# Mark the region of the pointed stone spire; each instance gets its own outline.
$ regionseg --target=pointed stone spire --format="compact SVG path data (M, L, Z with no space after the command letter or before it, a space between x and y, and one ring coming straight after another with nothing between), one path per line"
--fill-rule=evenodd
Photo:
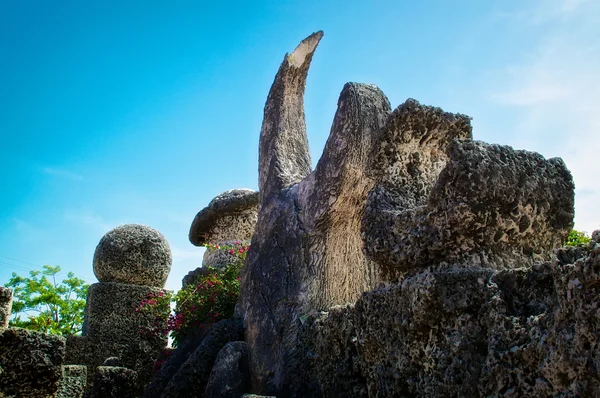
M273 83L264 110L264 117L260 136L259 153L259 188L261 200L274 192L298 182L308 175L311 170L311 162L307 137L304 109L304 95L307 75L313 54L323 35L321 30L303 40L291 54L286 54Z

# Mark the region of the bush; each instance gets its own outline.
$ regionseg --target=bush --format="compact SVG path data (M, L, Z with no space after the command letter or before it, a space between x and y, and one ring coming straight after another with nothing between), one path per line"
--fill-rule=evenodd
M236 241L234 245L223 246L212 244L206 244L207 250L220 250L232 255L232 262L222 269L206 267L206 271L198 276L172 297L165 295L159 297L153 296L144 301L137 310L156 314L157 320L156 325L160 325L159 319L164 313L165 306L169 305L171 300L175 302L174 312L169 317L168 325L166 330L162 330L158 327L149 331L153 333L171 333L174 348L181 343L188 334L195 330L202 330L221 320L232 318L239 294L240 271L249 248L249 244Z
M572 230L569 235L567 239L566 246L583 246L587 244L591 241L591 239L585 232L575 231L577 230Z

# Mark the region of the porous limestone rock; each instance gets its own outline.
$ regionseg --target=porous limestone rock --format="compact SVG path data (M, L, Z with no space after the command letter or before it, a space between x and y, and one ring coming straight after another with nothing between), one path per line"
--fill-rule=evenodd
M118 356L123 366L131 369L137 372L137 377L142 384L150 380L154 361L158 356L167 343L167 336L158 331L166 329L168 319L156 317L155 313L135 310L152 294L157 295L166 293L163 289L152 287L109 282L91 284L88 291L84 324L82 333L87 341L85 364L92 366L101 366L108 357Z
M64 365L62 368L62 376L59 383L59 388L55 398L81 398L85 391L87 383L87 366L83 365Z
M295 396L401 396L424 397L473 396L520 396L524 397L553 396L594 397L600 395L600 316L600 245L597 239L586 247L558 249L556 261L536 263L532 266L497 271L478 268L446 268L439 271L426 271L406 278L403 282L367 293L353 305L332 308L328 313L309 314L304 320L298 344L306 347L304 359L305 363L306 390L294 390Z
M210 330L210 327L205 329L198 329L191 332L187 335L183 342L179 343L177 347L170 354L166 359L158 371L154 374L150 382L146 387L144 391L143 398L149 398L160 397L162 393L171 380L176 374L189 357L200 345Z
M353 83L346 84L340 96L329 139L315 170L311 172L303 104L303 97L309 65L323 32L317 32L301 42L292 54L286 54L272 85L265 107L259 147L259 186L260 198L257 224L241 279L239 313L245 321L245 339L249 346L253 391L284 396L299 394L306 382L303 362L305 347L298 343L298 333L305 314L356 301L381 283L398 281L426 270L462 269L475 275L531 265L536 261L550 260L553 249L560 245L572 227L574 186L570 173L560 159L545 159L537 154L473 141L469 117L447 113L409 99L392 113L386 96L375 86ZM351 383L343 389L349 393L363 390ZM467 371L456 368L467 384L471 378ZM428 279L417 275L414 283L427 283ZM451 358L439 357L441 362L454 366Z
M546 160L537 153L514 150L510 147L470 141L472 130L467 116L445 113L439 108L424 106L413 100L409 100L395 110L384 128L371 171L378 184L370 193L363 223L365 250L388 274L422 269L442 262L499 269L520 267L524 264L551 259L553 250L564 242L573 225L574 207L574 185L571 175L560 158Z
M31 398L50 397L55 395L59 387L59 381L62 375L62 368L65 352L65 341L64 337L18 328L9 328L0 333L0 396Z
M201 210L194 219L189 232L189 239L192 244L199 246L209 243L223 245L232 245L237 241L243 242L249 241L252 236L257 220L257 216L259 193L249 189L235 189L221 193L210 202L208 206ZM220 250L206 250L203 259L203 266L223 267L231 262L232 258L228 253Z
M171 379L160 396L162 398L181 398L193 396L202 396L205 390L212 369L219 351L228 343L234 341L240 341L243 337L243 330L241 321L238 319L230 319L217 322L202 342L188 358L178 371Z
M121 360L117 357L113 357L115 356L106 358L102 364L102 366L121 366Z
M168 243L161 233L150 227L136 224L126 224L115 228L104 235L97 246L94 256L93 263L94 273L100 282L115 282L163 288L171 268L172 260L171 251Z
M248 349L245 342L239 341L229 343L224 346L218 354L213 367L204 393L203 398L238 398L245 392L250 390L250 379L248 359Z
M296 337L300 315L312 309L322 309L357 300L363 292L373 289L379 280L375 265L363 254L360 227L367 195L375 183L367 174L371 153L390 110L389 101L376 86L352 83L347 84L340 95L331 133L315 171L311 173L303 105L303 98L308 68L314 52L323 34L319 31L300 43L293 53L285 56L267 99L259 147L259 181L260 203L257 225L242 273L239 310L244 316L246 341L249 347L254 391L271 394L301 381L294 379L303 365L298 360Z
M108 366L98 366L94 378L94 384L90 398L134 398L139 396L138 389L139 389L137 377L137 373L130 369L124 367Z
M11 313L12 305L12 290L9 288L0 285L0 333L4 329L8 327L8 325Z

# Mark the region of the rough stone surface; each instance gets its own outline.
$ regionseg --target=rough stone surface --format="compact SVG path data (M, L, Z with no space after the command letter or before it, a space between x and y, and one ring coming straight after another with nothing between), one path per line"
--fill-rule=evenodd
M390 110L389 102L383 93L374 86L354 83L347 84L340 95L331 133L321 158L314 172L310 172L310 161L304 121L303 96L310 59L323 33L317 32L302 42L291 55L286 55L273 84L266 104L260 140L259 165L259 183L261 199L257 225L242 273L240 313L244 316L247 342L249 346L254 390L276 394L285 386L301 382L294 379L303 365L295 351L300 315L313 309L325 309L334 305L357 301L362 292L373 289L379 280L375 265L363 254L360 227L367 195L375 182L367 176L372 151Z
M246 343L240 341L226 344L218 354L207 384L203 397L206 398L216 398L221 397L234 398L238 398L245 392L250 390L250 380L248 350Z
M353 305L334 308L327 313L313 314L305 320L299 344L305 347L306 377L315 381L308 390L297 390L287 394L293 396L401 396L424 397L473 396L499 397L504 396L533 397L543 396L566 397L595 397L600 395L600 316L600 244L594 242L584 249L573 248L559 249L555 262L538 263L527 267L500 271L477 268L458 268L424 272L407 278L403 282L367 293Z
M445 113L438 108L423 106L412 99L395 110L384 129L372 170L377 180L376 188L370 192L363 227L366 251L389 275L397 271L409 271L444 262L501 269L518 267L528 262L550 260L553 250L564 242L573 225L574 207L574 184L570 173L560 158L546 160L537 153L514 150L510 147L470 141L471 129L467 116Z
M143 396L145 398L161 397L162 393L173 377L179 370L189 357L199 346L207 335L208 331L198 330L187 337L186 338L168 357L157 372L153 376L150 382L145 389Z
M104 366L98 366L94 378L94 384L90 398L133 398L138 397L138 386L137 373L133 370L122 367Z
M245 394L240 397L245 398L277 398L274 396L268 396L253 394Z
M121 360L117 357L109 357L105 359L102 365L103 366L121 366Z
M11 313L12 305L12 289L0 286L0 331L8 327L8 325Z
M188 358L178 371L171 379L160 397L167 398L201 396L204 392L212 369L219 351L228 343L234 341L240 341L243 337L243 328L240 320L234 319L220 321L215 324L212 329L193 353Z
M185 288L188 284L193 283L194 283L201 277L205 276L211 272L211 270L207 267L199 267L187 273L182 280L182 288Z
M87 383L87 367L83 365L66 365L62 367L62 376L59 383L59 388L56 397L59 398L81 398L85 391Z
M61 376L65 352L65 341L64 337L16 328L9 328L0 333L0 395L33 398L54 396L58 389Z
M85 319L82 333L86 340L81 348L84 354L83 363L93 367L102 365L107 358L117 356L121 361L122 365L137 372L137 378L141 384L147 383L151 377L154 363L167 343L167 337L150 331L157 326L160 330L166 328L166 319L158 320L152 313L134 311L139 306L141 302L148 298L150 293L155 294L167 292L162 289L144 286L116 283L93 283L88 290Z
M299 394L309 384L303 371L304 347L298 344L298 332L306 314L357 301L365 293L384 282L395 282L427 270L438 272L443 268L471 270L476 273L530 266L536 261L550 260L553 250L563 242L572 226L574 187L570 173L560 159L545 159L537 154L473 141L469 117L422 105L411 98L392 112L386 96L375 86L350 83L343 88L327 144L315 170L311 172L303 104L303 97L309 64L323 33L317 32L301 42L293 53L285 56L267 98L259 143L259 181L260 203L256 227L242 276L238 313L245 321L245 339L249 346L253 391L281 396ZM350 383L342 388L350 394L359 394L363 387ZM461 377L473 377L457 368ZM335 370L355 368L347 364Z
M88 341L87 337L79 335L66 336L66 340L65 365L73 365L86 364L87 359Z
M105 234L100 241L94 254L93 266L95 275L100 282L114 282L163 288L170 270L172 262L171 251L168 243L161 233L147 226L132 224L128 224L117 227Z
M190 228L189 237L191 243L198 246L208 243L217 243L232 240L245 240L251 237L256 223L259 193L249 189L235 189L221 193L210 202L208 206L200 211L196 216Z

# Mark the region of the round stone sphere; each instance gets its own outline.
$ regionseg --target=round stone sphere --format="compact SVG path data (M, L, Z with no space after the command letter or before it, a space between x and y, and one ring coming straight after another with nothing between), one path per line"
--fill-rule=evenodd
M115 228L104 235L97 246L94 254L93 265L94 273L100 282L114 282L163 288L171 268L172 260L170 247L164 236L156 230L147 226L134 224L126 224Z

